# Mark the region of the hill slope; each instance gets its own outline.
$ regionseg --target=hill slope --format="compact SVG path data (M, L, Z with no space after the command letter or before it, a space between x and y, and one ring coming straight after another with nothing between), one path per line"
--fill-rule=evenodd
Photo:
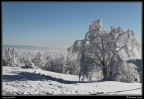
M30 69L24 69L17 67L11 67L3 66L3 75L2 90L2 94L5 95L83 95L109 95L107 94L115 95L119 94L124 95L131 95L135 94L136 95L140 95L141 93L141 83L125 83L112 81L108 81L96 82L80 82L78 81L78 77L73 75L69 75L57 73L41 70L40 69L35 71L36 70Z

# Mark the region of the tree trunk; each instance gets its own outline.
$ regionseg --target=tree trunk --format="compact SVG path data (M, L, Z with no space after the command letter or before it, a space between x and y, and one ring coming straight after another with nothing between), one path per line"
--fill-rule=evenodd
M107 72L106 68L103 68L103 74L105 80L107 77Z

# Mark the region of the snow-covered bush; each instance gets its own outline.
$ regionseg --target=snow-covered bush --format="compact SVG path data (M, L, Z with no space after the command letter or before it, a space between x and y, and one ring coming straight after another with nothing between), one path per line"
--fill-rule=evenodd
M37 67L41 67L43 65L44 61L44 60L40 52L38 52L34 58L33 57L32 61L35 65Z
M42 67L43 70L50 70L51 66L51 63L54 58L50 55L49 54L46 58L44 65Z
M140 76L137 70L137 68L134 64L130 63L125 64L127 65L122 64L125 66L119 66L119 69L118 69L115 77L113 78L117 81L126 82L140 82Z
M43 66L42 67L43 70L46 70L54 72L63 73L67 74L78 75L79 69L80 69L79 62L79 61L72 59L68 58L70 57L64 58L66 57L62 55L54 58L54 57L50 55L46 57L46 60Z
M20 67L23 68L27 68L25 69L33 68L34 69L35 68L35 64L32 62L31 58L25 55L26 56L22 57L20 62L22 66Z
M35 68L34 63L30 62L32 61L26 60L25 63L25 65L20 68L26 68L27 69L31 68L34 69Z
M42 65L42 69L54 72L63 73L65 72L65 57L61 55L61 56L54 58L50 55L46 58L46 61L44 65L43 67Z

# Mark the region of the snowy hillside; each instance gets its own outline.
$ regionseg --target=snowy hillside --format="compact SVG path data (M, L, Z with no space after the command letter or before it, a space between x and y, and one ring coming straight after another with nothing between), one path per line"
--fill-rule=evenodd
M78 80L78 76L70 75L63 74L57 73L41 70L39 69L35 71L34 69L23 69L19 67L13 67L3 66L2 68L3 72L2 93L4 95L118 95L116 94L125 95L141 95L141 83L127 83L112 81L102 81L84 82L79 82Z

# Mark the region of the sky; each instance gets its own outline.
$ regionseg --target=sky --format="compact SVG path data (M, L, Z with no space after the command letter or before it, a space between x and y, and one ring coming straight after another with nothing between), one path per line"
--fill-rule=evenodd
M33 46L48 47L52 47L67 48L73 44L75 40L79 40L84 39L85 33L88 32L89 26L94 21L99 19L99 18L103 20L103 26L109 31L111 26L119 27L120 26L126 31L128 28L133 30L135 33L137 39L141 44L142 34L142 3L140 2L2 2L2 41L3 45L24 45Z

